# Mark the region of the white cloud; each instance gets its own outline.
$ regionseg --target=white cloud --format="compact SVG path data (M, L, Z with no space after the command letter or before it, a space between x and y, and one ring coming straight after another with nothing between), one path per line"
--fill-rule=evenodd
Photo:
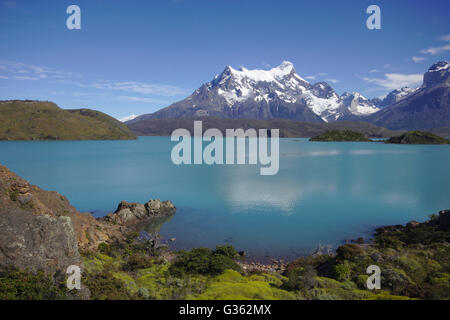
M316 76L307 76L304 78L312 80L316 80Z
M330 78L327 78L326 80L335 84L341 82L339 80Z
M413 56L412 59L413 62L417 63L424 60L426 59L423 57L422 57Z
M0 60L0 68L2 72L2 79L25 80L49 80L47 81L62 83L87 89L93 88L99 90L111 90L129 92L145 95L153 95L161 97L171 97L179 95L185 95L193 91L192 90L170 85L154 84L130 81L90 80L82 80L82 74L60 70L13 61ZM130 97L121 99L124 101L145 102L167 103L167 101L160 100L148 97Z
M427 49L421 50L421 53L426 54L430 54L434 55L439 54L443 52L449 51L450 49L450 45L443 45L445 46L435 47L431 47Z
M450 42L450 34L449 34L439 37L439 40Z
M421 84L423 78L423 74L385 74L385 79L375 78L371 78L363 77L363 80L369 83L373 83L381 86L387 89L392 90L400 88L405 86L412 87L416 87Z
M6 73L14 78L20 78L24 74L30 75L30 77L48 78L61 79L66 78L81 77L81 75L77 73L51 69L43 67L32 65L27 64L19 62L2 60L0 63L0 68ZM21 78L17 80L22 80ZM33 80L38 80L37 78Z
M127 96L118 96L117 99L121 101L130 102L135 102L154 103L159 103L164 104L171 103L168 101L151 98L145 97Z
M376 69L373 69L369 70L369 73L375 73L380 72Z
M318 73L319 76L325 76L328 74L326 73Z
M118 90L138 93L145 94L151 94L163 96L173 96L190 92L191 91L179 87L167 85L151 84L142 83L138 82L120 82L102 81L97 82L93 82L90 86L97 89L112 90Z

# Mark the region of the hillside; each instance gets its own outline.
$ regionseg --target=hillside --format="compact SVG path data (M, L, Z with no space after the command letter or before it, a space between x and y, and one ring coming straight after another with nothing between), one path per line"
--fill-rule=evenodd
M363 119L376 125L385 127L394 130L418 130L450 126L450 64L444 60L431 66L425 74L422 86L399 101L375 113L368 116Z
M310 141L336 142L352 141L357 142L369 142L373 140L368 139L365 135L361 133L348 130L330 130L325 133L311 138Z
M224 133L226 129L242 128L245 129L251 128L260 129L280 129L280 137L312 137L326 132L330 130L350 130L364 134L369 137L380 138L389 137L401 133L393 131L364 122L355 122L347 121L328 123L317 123L305 122L283 119L260 120L250 119L221 119L213 117L201 117L199 118L179 118L157 119L148 119L135 122L134 121L126 122L129 128L138 136L170 136L173 131L178 128L186 128L193 134L193 124L194 120L202 120L203 129L214 128L220 129Z
M0 140L127 140L136 138L132 132L123 124L117 120L101 112L88 109L66 110L60 108L55 104L51 102L14 100L12 101L0 101Z
M411 131L403 134L399 136L394 136L387 140L386 143L395 144L450 144L450 140L441 137L429 132L419 131Z

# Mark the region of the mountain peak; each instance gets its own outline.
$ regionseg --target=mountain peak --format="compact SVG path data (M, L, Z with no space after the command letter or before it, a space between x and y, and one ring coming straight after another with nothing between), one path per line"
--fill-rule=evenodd
M424 77L423 86L428 88L433 86L448 85L450 84L450 64L446 61L441 61L432 65L425 74Z
M293 71L291 70L294 70L294 66L292 62L288 61L284 61L277 67L275 68L285 71L289 73Z
M271 82L276 81L289 75L293 75L299 80L306 82L308 82L296 74L293 63L288 61L284 61L278 66L268 70L258 69L249 69L242 67L238 70L230 66L227 66L222 74L223 76L227 76L231 75L235 78L240 80L245 78L257 82Z
M445 70L450 68L450 63L446 61L439 61L431 66L428 70L430 72L435 72Z

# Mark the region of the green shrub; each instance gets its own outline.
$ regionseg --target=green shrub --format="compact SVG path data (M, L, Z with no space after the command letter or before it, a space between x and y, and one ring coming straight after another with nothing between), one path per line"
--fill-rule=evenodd
M31 273L14 269L5 269L0 271L0 300L27 300L68 299L68 291L65 286L46 276L43 272Z
M286 273L287 279L283 283L281 287L286 290L292 291L303 290L301 291L308 290L314 287L317 283L316 279L317 273L313 266L309 265L304 266L306 267L299 267L292 269Z
M153 264L152 259L149 258L143 255L135 254L131 254L128 258L126 262L124 263L123 268L124 271L134 271L138 269L143 269L148 268Z
M206 248L197 248L189 251L184 251L180 252L178 259L169 269L170 273L176 276L181 276L186 273L189 274L216 275L223 273L227 269L239 270L241 268L227 255L231 252L228 248L225 252L226 256L215 251L213 252ZM220 253L223 250L219 250Z
M351 279L351 273L352 271L348 261L344 261L344 263L335 265L334 268L334 274L336 279L340 281L349 280Z
M235 257L239 254L238 253L234 248L232 245L225 245L221 246L216 246L216 249L212 252L215 254L216 254L228 257L232 259L237 258Z
M354 244L346 244L339 246L337 250L336 249L337 257L338 259L343 260L349 260L363 253L363 250L360 245Z
M129 292L126 287L124 282L121 280L116 278L111 271L107 270L103 270L102 272L94 274L90 274L81 281L91 290L91 299L96 300L125 300L137 298Z

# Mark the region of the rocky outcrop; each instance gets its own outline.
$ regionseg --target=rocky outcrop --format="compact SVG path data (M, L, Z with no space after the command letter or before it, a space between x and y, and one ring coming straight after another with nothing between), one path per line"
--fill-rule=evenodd
M70 205L66 198L55 192L48 192L30 184L10 171L5 166L0 166L0 267L15 267L33 271L42 270L48 273L59 271L65 272L67 267L71 265L82 265L78 249L77 235L70 216L76 215L76 210Z
M139 222L154 218L155 218L173 215L175 213L176 209L171 201L161 201L158 199L153 200L149 200L146 204L134 203L129 203L125 201L122 201L115 212L108 215L103 219L104 221L111 222L117 225L124 226L130 226L138 224Z
M65 273L66 269L71 265L76 265L82 267L82 263L78 248L77 238L70 218L66 216L57 217L46 214L36 215L31 212L18 208L10 210L0 209L0 267L14 267L32 271L43 270L48 273L52 274L58 271Z
M431 226L439 230L448 230L450 227L450 210L441 210L438 215L432 215L435 217L428 221L424 222L411 221L404 225L398 225L384 226L376 229L376 235L380 235L391 232L397 233L408 232L417 228L425 226Z
M79 213L69 202L67 198L54 191L45 191L36 186L32 185L3 166L0 167L0 267L14 266L21 269L42 270L48 273L59 271L65 273L67 267L72 264L82 266L79 250L95 250L100 243L109 241L114 238L123 238L123 229L119 226L95 219L90 213Z
M124 239L124 235L129 231L124 227L109 223L109 222L94 218L90 213L80 213L71 216L72 222L78 238L78 245L80 250L91 251L96 250L99 244L111 242L114 239Z

